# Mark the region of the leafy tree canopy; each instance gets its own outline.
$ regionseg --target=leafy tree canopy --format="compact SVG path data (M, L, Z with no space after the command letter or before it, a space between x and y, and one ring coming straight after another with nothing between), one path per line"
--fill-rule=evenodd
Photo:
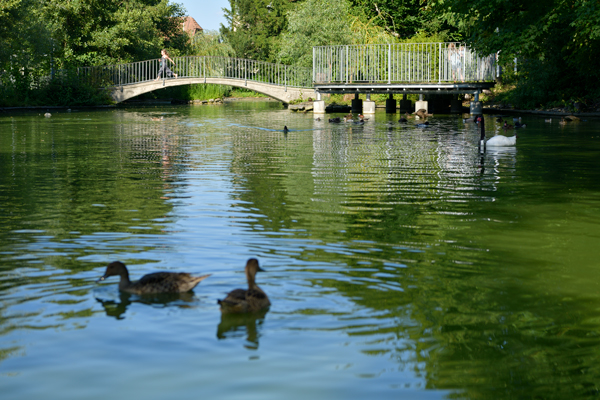
M53 36L58 43L60 51L58 55L64 66L97 65L110 64L158 57L160 48L164 46L177 48L185 45L186 39L181 27L182 7L167 0L124 0L117 2L110 0L82 0L78 1L60 0L43 0L42 8L49 21Z
M500 0L492 2L488 0L438 0L432 7L439 15L443 14L460 26L466 38L481 51L489 53L499 52L501 63L512 63L515 57L518 61L519 71L516 77L517 90L523 106L532 107L545 103L549 100L559 101L565 99L591 96L600 97L600 72L596 67L600 54L600 9L596 0Z
M235 51L238 57L274 62L277 56L276 50L279 35L283 32L287 24L285 13L292 7L293 3L286 0L230 0L230 9L223 9L228 23L228 27L221 25L221 33Z
M306 0L293 11L288 13L288 30L282 35L279 56L280 61L287 64L295 64L303 66L312 66L312 47L333 44L343 45L353 43L354 35L351 29L351 21L349 13L349 5L345 1L333 0Z

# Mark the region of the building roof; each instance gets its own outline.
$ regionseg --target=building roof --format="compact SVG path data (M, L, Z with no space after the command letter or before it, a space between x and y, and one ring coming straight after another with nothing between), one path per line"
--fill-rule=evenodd
M203 31L203 29L196 21L193 17L187 16L186 16L184 20L183 27L184 32L188 32L192 36L199 32Z

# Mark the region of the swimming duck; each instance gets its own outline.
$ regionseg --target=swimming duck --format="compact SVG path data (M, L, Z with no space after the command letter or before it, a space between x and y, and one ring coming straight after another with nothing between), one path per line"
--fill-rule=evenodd
M398 122L402 123L406 123L408 120L404 117L402 117Z
M330 118L329 120L329 123L340 123L341 121L342 120L338 117L334 118Z
M546 124L547 123L551 123L552 122L552 118L548 118L550 119L545 119Z
M124 263L117 261L109 264L106 269L105 273L98 281L102 281L111 276L120 275L119 290L139 295L148 294L186 292L191 290L203 280L212 275L211 274L195 277L187 273L161 272L153 273L145 275L137 281L130 281L128 271Z
M259 265L258 260L254 258L250 258L246 263L245 272L248 284L248 289L236 289L232 291L222 300L218 300L218 304L220 304L222 313L232 313L255 312L268 308L271 304L266 294L256 285L255 278L256 273L260 271L264 271Z
M44 114L44 117L49 118L51 117L51 113L47 112Z
M429 126L429 122L427 121L423 123L416 124L416 127L420 128L424 128Z
M559 122L560 125L565 125L569 122L564 118L561 118L561 120Z
M284 126L283 131L284 134L287 134L289 131L290 130L286 127L288 126Z
M433 116L433 114L429 114L425 109L420 109L415 112L415 113L417 116L423 119L425 119L428 117Z
M154 121L162 121L164 118L164 116L159 116L161 117L152 117L151 120Z
M526 124L523 124L519 122L516 122L514 126L516 128L525 128L526 126Z

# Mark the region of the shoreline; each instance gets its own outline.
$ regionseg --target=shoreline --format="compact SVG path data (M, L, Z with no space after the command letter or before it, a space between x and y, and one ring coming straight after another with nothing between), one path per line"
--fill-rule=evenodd
M14 111L31 111L54 110L87 109L108 109L112 108L116 109L125 106L146 106L169 105L176 105L170 103L170 100L159 101L139 102L135 102L124 104L85 106L29 106L7 107L0 107L0 113ZM600 118L600 112L573 112L545 110L527 110L508 108L501 108L488 105L483 105L483 114L519 114L545 116L554 116L561 117L571 115L581 117L596 118ZM222 102L245 101L277 101L273 99L262 97L224 97ZM467 114L471 111L468 106L463 106L462 114ZM377 105L376 108L385 108L385 104ZM180 105L194 105L185 103Z

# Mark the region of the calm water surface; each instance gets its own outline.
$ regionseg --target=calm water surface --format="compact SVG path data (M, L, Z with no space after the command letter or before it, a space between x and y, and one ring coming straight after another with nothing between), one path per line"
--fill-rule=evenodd
M477 153L478 128L457 117L435 116L427 130L396 123L398 117L379 113L364 125L332 124L286 111L276 102L241 102L221 106L132 108L104 111L56 112L50 119L36 114L0 115L0 389L4 399L194 398L265 399L465 398L469 399L574 398L600 397L600 123L595 120L564 126L527 116L516 148ZM213 274L190 294L149 298L118 293L115 277L96 284L108 262L125 261L133 278L161 270ZM257 257L265 270L257 279L274 304L267 313L250 317L222 318L216 301L229 291L245 285L243 268L248 257ZM489 136L500 128L491 115L486 123ZM162 123L150 118L164 115Z

